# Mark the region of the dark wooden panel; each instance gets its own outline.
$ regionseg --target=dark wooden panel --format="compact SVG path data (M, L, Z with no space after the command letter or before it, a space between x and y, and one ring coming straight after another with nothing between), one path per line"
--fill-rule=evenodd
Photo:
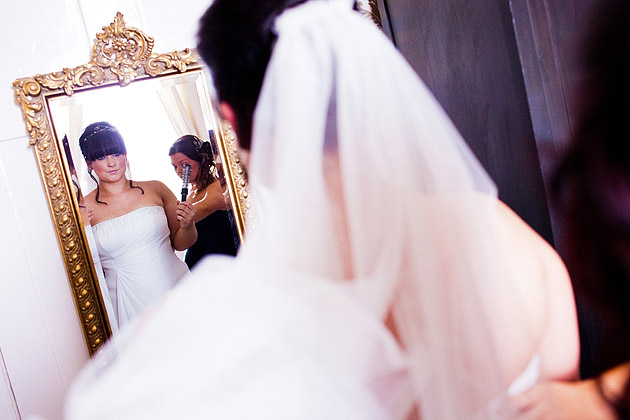
M573 128L575 93L577 92L578 66L577 62L581 41L588 26L586 22L587 11L591 8L594 0L511 0L510 4L512 12L519 54L522 66L533 126L542 169L543 178L548 192L554 170L559 162L563 149L570 140ZM556 236L558 235L556 217L552 211L552 223Z
M500 197L544 237L552 243L552 236L546 197L529 111L523 77L508 3L500 0L478 0L474 2L458 0L387 0L387 8L396 45L439 100L475 153L498 185Z

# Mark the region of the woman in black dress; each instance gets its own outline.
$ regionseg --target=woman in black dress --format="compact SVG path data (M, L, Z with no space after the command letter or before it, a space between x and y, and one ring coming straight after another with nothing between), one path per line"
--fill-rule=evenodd
M184 135L174 142L169 151L171 162L178 176L182 177L185 165L190 166L191 193L187 201L191 201L197 211L194 219L198 234L198 240L186 251L185 262L191 268L207 254L217 254L236 255L237 249L230 219L220 184L213 173L214 164L212 151L210 142L205 142L193 135Z

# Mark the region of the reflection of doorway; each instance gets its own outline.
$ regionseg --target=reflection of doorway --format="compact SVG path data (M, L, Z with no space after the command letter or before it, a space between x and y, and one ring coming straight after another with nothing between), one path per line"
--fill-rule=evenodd
M558 163L563 148L571 138L573 122L572 108L574 100L573 96L578 78L577 56L584 30L590 26L586 20L588 10L597 2L591 0L511 0L510 3L520 60L522 65L533 128L546 189L550 190L552 173ZM552 225L557 225L552 212Z
M566 53L571 50L569 41L579 27L581 13L592 0L527 0L463 2L454 0L378 0L380 9L386 11L393 41L440 102L499 188L499 196L547 240L554 243L544 179L548 176L541 169L541 163L554 164L540 158L541 142L562 141L562 135L540 129L544 124L567 125L566 103L569 99L567 90L560 87L571 77L571 69L567 68ZM546 61L539 63L539 57L545 57Z

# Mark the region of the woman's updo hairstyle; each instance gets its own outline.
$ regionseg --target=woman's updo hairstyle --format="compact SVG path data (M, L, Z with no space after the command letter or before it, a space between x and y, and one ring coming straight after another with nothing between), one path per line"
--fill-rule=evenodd
M198 190L202 190L209 185L216 179L213 174L215 164L213 157L212 148L210 142L200 140L197 136L191 135L184 135L175 141L169 150L169 157L179 152L200 164L199 177L195 183Z

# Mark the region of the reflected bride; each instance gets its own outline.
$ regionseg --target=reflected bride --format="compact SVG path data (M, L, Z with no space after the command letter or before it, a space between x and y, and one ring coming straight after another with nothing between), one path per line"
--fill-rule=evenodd
M85 207L94 211L90 221L114 314L109 321L121 327L143 310L158 300L188 272L186 265L176 256L173 250L184 250L192 245L198 237L193 220L196 209L188 202L179 203L170 189L160 181L133 181L126 176L127 162L127 151L122 137L115 127L105 121L88 125L78 141L89 172L97 187L85 197Z

